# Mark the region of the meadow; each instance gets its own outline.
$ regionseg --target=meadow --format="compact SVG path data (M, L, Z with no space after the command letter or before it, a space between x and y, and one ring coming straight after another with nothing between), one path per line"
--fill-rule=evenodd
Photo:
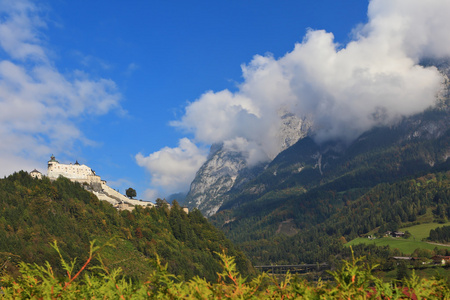
M370 239L366 237L360 237L346 243L345 246L353 246L359 244L373 244L379 246L384 246L388 245L392 248L398 248L402 252L407 255L412 254L417 248L424 249L433 250L437 247L439 249L449 249L450 245L440 245L431 243L424 241L429 235L430 230L439 227L445 226L449 226L450 222L442 224L436 223L426 223L402 228L399 230L405 232L407 231L411 233L411 235L408 239L403 238L385 237L373 239Z

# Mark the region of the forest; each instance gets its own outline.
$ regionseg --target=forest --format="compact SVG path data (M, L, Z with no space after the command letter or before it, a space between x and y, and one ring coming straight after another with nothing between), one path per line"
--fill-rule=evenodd
M168 271L187 280L199 275L209 280L216 280L220 265L219 253L225 252L229 255L235 257L238 270L246 275L255 273L248 259L218 230L213 226L196 209L186 214L175 201L170 208L164 204L151 208L136 207L133 211L118 211L109 203L98 200L96 196L86 190L79 184L62 177L52 182L47 177L41 180L32 178L28 173L21 171L0 180L0 263L11 273L17 273L17 267L20 262L41 264L46 261L55 266L61 259L51 246L56 241L63 258L68 261L77 258L75 262L77 268L86 259L89 252L90 243L95 239L97 243L112 245L113 247L101 247L105 265L110 268L122 268L124 276L136 280L144 280L153 268L151 261L157 257L168 266ZM62 275L63 270L57 268L55 271Z
M436 298L449 297L450 289L445 277L419 278L412 269L399 267L389 258L404 255L396 249L361 244L345 248L346 241L374 229L381 233L385 230L396 230L407 224L413 224L430 213L436 222L447 220L449 213L449 188L450 172L436 172L390 184L384 183L371 188L337 193L324 188L313 191L322 201L309 204L316 214L328 214L322 207L335 212L324 221L303 227L297 239L289 239L287 234L279 234L272 238L260 238L268 232L237 232L240 250L196 210L186 213L175 200L170 208L160 199L154 208L137 207L132 211L118 211L106 202L100 201L80 185L62 177L55 181L33 179L25 172L20 171L0 180L0 285L3 299L30 298L46 298L65 299L103 297L134 299L196 299L215 298L234 299L323 298L357 297L371 299L387 297L419 297ZM307 281L303 278L288 274L281 278L255 270L246 255L256 264L265 261L275 261L283 263L322 262L324 256L329 267L322 275L329 281ZM378 272L391 269L397 270L397 279L388 283ZM435 241L442 239L449 227L442 227L429 237ZM289 223L304 224L305 216L289 215ZM281 219L286 220L286 211L277 210ZM446 255L450 253L444 250L434 254ZM226 232L232 222L221 228ZM336 208L323 204L332 203Z
M442 243L450 243L450 226L442 226L444 227L439 227L435 229L430 230L430 234L429 239L431 241Z
M283 205L276 209L269 215L261 214L257 209L242 204L240 215L233 214L234 220L225 224L221 228L248 256L256 264L265 264L320 263L327 262L333 264L343 258L349 258L351 254L345 243L357 237L364 236L371 232L378 236L384 236L386 231L395 231L407 226L424 222L446 222L450 213L450 172L427 173L418 177L392 183L382 183L370 188L362 188L339 192L326 185L294 197L288 194L274 194L279 199L286 199ZM399 250L386 247L378 247L360 244L354 247L356 255L365 255L369 252L372 259L387 262L389 257L404 255ZM229 211L223 211L212 218L213 223L220 224L225 219L230 219ZM292 226L291 232L279 233L280 225L284 222ZM434 233L429 238L434 241L440 241ZM436 254L448 255L450 251L444 251ZM448 230L442 227L439 232Z

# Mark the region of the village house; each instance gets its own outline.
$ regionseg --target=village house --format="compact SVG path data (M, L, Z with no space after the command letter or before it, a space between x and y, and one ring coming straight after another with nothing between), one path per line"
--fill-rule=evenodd
M405 236L405 232L399 231L387 231L386 233L385 231L385 236L398 237L403 237Z
M30 176L34 178L41 179L42 179L42 173L35 169L34 170L30 172Z
M448 265L450 265L450 256L434 255L436 256L431 257L431 258L435 264Z

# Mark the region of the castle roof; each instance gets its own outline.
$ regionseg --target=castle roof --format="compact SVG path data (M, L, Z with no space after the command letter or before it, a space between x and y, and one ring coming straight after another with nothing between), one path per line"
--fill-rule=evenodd
M42 173L40 172L36 169L35 169L29 173Z
M59 163L56 159L54 155L52 154L51 158L50 158L49 162L58 162Z

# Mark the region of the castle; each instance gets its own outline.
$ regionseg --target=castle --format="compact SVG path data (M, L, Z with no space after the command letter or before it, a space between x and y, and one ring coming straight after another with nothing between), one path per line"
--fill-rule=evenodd
M100 176L96 175L94 171L89 167L85 165L80 165L77 160L74 164L61 164L57 161L53 155L48 162L47 176L52 180L56 180L60 176L66 177L72 181L81 183L94 184L106 184L107 181L101 180Z
M81 183L87 189L96 195L101 200L107 201L112 204L117 208L123 210L123 209L132 210L135 205L148 206L153 206L153 203L139 200L130 199L124 195L113 189L108 186L106 181L101 179L91 168L83 164L79 164L77 160L74 164L60 164L52 154L48 162L47 177L51 180L55 180L60 176L66 177L72 181ZM42 179L43 174L35 169L29 174L34 178Z

